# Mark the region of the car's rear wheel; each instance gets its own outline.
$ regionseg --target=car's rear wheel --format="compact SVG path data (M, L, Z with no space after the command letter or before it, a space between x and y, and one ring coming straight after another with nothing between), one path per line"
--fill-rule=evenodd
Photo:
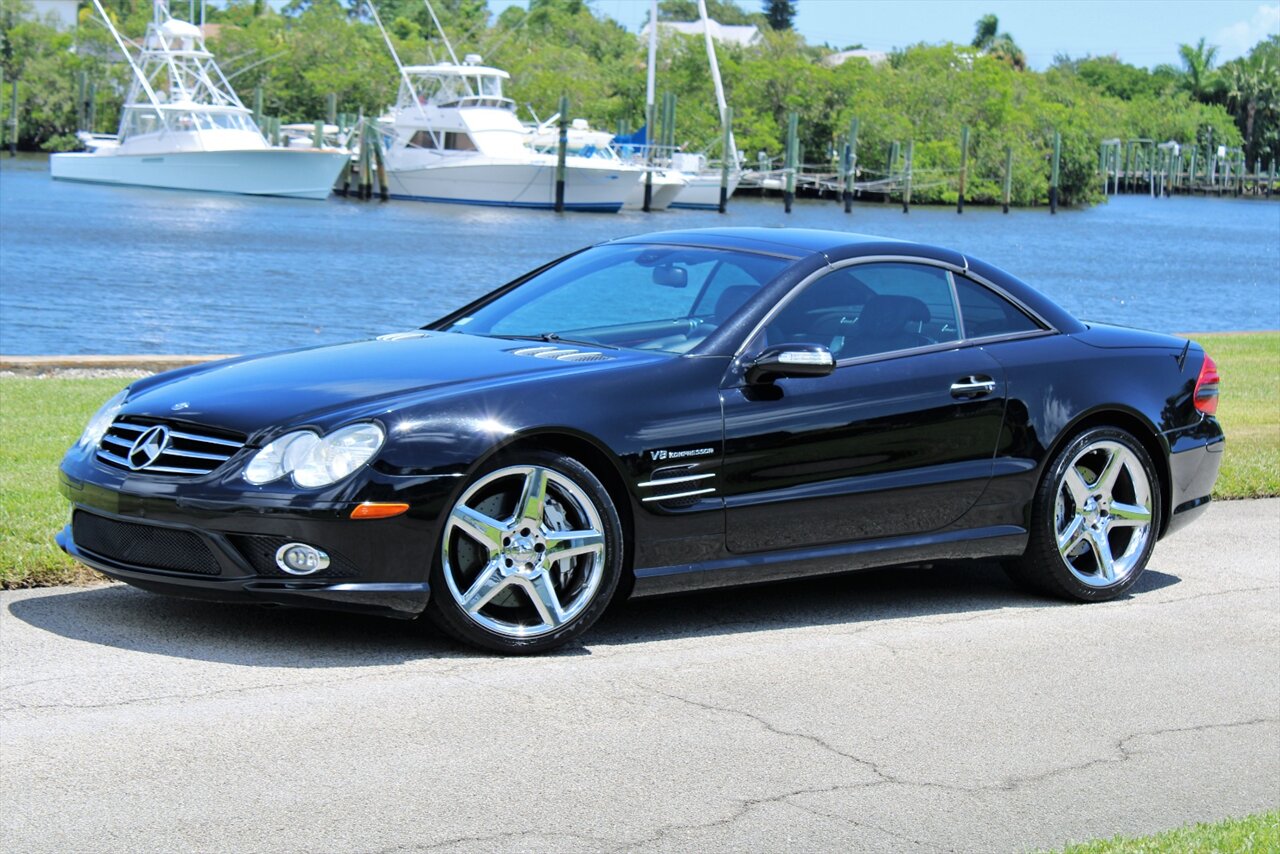
M1122 595L1137 581L1152 554L1158 531L1161 486L1148 453L1130 433L1113 427L1097 427L1084 432L1066 445L1050 464L1037 492L1026 554L1007 565L1013 577L1050 594L1079 601L1102 601Z
M580 462L562 455L532 451L504 458L475 475L445 517L431 576L432 595L427 613L442 630L465 642L504 653L536 653L562 645L583 633L599 618L616 589L622 570L622 532L616 509L601 482Z

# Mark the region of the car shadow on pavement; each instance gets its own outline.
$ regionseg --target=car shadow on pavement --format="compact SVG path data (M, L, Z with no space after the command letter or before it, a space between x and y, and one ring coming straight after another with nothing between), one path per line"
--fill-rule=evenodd
M8 604L10 615L30 625L66 638L140 652L190 659L252 666L314 668L384 666L428 659L484 657L484 653L456 644L422 620L412 622L333 612L214 603L150 594L118 583L56 595L16 598ZM1072 607L1067 603L1021 591L992 563L960 563L921 567L878 569L843 575L629 601L616 605L583 639L549 655L589 655L592 647L822 626L843 627L924 616L943 616L1018 608ZM1178 583L1179 577L1147 569L1129 596L1138 595Z

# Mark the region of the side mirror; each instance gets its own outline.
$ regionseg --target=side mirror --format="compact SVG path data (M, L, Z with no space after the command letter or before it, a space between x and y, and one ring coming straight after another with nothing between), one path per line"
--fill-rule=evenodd
M800 343L796 344L785 344L767 348L747 366L746 379L749 384L767 384L781 378L819 377L829 375L835 370L835 358L828 348L819 344Z

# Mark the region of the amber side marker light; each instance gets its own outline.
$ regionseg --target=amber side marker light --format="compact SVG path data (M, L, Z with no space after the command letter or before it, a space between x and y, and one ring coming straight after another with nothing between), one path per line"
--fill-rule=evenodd
M349 518L354 519L376 519L394 517L404 513L410 508L408 503L366 502L354 507Z

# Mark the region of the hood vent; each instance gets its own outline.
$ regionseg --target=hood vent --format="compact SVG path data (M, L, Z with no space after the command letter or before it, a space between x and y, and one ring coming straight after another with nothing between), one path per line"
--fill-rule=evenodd
M424 338L430 337L426 333L417 329L412 331L407 331L388 333L377 336L375 340L382 341L394 341Z
M522 348L510 351L513 355L522 356L529 356L565 362L593 362L609 360L613 358L602 353L591 351L582 351L551 346L536 346Z

